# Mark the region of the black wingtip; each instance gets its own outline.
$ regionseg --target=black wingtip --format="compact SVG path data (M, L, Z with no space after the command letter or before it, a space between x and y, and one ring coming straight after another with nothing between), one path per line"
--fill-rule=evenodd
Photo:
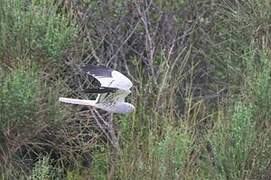
M117 88L103 87L99 88L95 88L87 89L83 90L84 93L113 93L117 91Z

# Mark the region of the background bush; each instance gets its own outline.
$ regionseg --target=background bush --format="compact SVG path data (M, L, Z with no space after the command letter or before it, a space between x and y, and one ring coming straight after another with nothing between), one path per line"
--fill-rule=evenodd
M151 1L91 1L1 0L0 12L0 76L1 80L0 153L2 179L6 179L22 177L36 179L83 179L87 178L102 179L267 179L271 177L270 107L271 103L270 71L270 41L271 5L268 0L228 1L181 1L169 2L157 0ZM103 64L121 71L134 82L133 93L128 98L136 107L136 112L126 115L114 115L114 124L120 146L118 151L113 149L93 120L93 112L80 107L57 103L58 96L85 98L89 97L81 91L86 85L87 79L79 73L78 68L82 64Z

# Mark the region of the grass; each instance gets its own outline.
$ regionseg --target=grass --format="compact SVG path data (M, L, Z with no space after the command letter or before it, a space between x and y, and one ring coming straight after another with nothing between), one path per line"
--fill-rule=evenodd
M132 3L128 6L126 1L117 1L108 5L87 1L81 1L77 4L73 1L57 1L37 0L33 1L1 0L0 10L0 67L1 89L0 143L1 179L9 179L22 177L32 179L216 179L270 179L271 135L270 129L271 105L271 57L270 42L271 4L266 0L230 1L226 0L222 2L204 0L200 2L179 1L174 4L167 3L161 8L163 1L154 1L150 4ZM136 107L136 111L127 115L114 115L114 121L120 144L119 152L114 151L110 145L80 108L59 104L57 100L59 96L81 96L80 77L77 72L78 65L95 63L107 64L125 73L134 82L133 93L128 98ZM87 154L91 155L90 166L85 167L82 165ZM178 7L182 10L181 16Z

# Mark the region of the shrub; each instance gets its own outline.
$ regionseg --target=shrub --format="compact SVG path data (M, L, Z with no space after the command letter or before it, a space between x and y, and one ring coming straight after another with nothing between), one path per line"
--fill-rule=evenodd
M2 5L1 31L0 35L1 43L1 54L13 57L13 61L19 57L23 59L26 57L31 58L35 57L39 59L46 57L57 59L65 48L69 47L71 40L76 37L76 28L70 18L58 13L58 6L52 1L42 0L44 1L37 1L3 0Z
M41 180L50 179L52 178L54 174L53 170L53 166L50 165L50 161L49 157L43 157L35 163L33 168L31 178L29 179L34 180Z
M1 90L1 122L0 120L1 126L1 130L11 124L15 123L22 126L23 124L33 122L35 118L35 113L38 109L36 98L37 99L40 87L40 81L39 76L35 68L32 69L22 66L8 74L4 79L2 83Z

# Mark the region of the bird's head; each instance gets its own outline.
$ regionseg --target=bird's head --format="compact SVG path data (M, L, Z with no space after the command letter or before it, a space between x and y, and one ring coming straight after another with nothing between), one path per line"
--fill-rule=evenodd
M118 102L120 103L116 103L115 107L113 112L116 113L129 113L134 111L135 109L135 108L132 104L125 102Z

